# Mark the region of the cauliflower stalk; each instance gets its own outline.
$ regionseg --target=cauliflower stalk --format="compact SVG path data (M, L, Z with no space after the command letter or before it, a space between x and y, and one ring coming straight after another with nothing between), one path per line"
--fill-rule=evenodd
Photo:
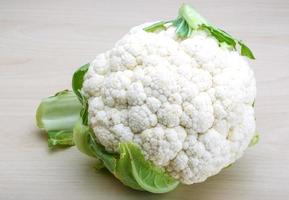
M256 95L256 88L254 75L244 56L254 59L254 55L244 43L210 24L193 9L187 5L182 5L179 11L179 16L175 20L144 24L133 28L110 50L100 54L91 62L83 66L74 73L72 84L73 91L63 91L42 101L37 111L37 125L48 132L48 144L52 147L62 145L76 145L80 151L99 160L110 172L124 184L134 189L148 191L154 193L162 193L170 191L176 187L179 183L190 184L201 182L214 175L240 158L250 143L255 144L258 138L255 134L254 102Z

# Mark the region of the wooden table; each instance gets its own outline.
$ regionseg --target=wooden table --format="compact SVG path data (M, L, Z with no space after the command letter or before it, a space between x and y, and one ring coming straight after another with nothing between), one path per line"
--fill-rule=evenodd
M203 183L190 186L181 186L173 192L162 195L156 195L133 191L123 186L109 174L104 172L96 172L93 168L94 161L78 152L75 148L50 152L47 147L46 136L38 131L35 125L35 110L41 98L45 97L65 88L69 88L73 71L81 65L93 59L95 55L110 48L132 26L148 21L175 18L180 1L123 1L68 0L62 1L12 0L0 2L0 169L0 200L32 200L59 199L80 200L97 199L101 200L112 199L122 200L137 199L179 200L192 199L213 200L240 199L244 200L289 199L289 4L288 0L245 0L241 1L223 0L216 1L198 0L189 2L214 23L242 39L254 50L257 60L251 63L256 73L258 92L256 107L257 128L261 135L260 143L254 148L250 148L242 159L235 164Z

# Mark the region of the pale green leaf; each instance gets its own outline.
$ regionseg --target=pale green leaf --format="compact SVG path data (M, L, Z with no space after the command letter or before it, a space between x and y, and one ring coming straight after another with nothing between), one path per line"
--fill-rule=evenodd
M50 147L57 146L66 146L73 145L72 134L73 128L76 123L80 118L79 114L82 107L77 97L73 92L65 90L58 93L54 96L43 99L37 109L36 114L36 119L38 127L44 130L48 133L48 143Z
M174 189L178 186L179 182L167 174L164 169L156 166L151 162L145 159L142 153L140 148L135 144L131 143L121 143L120 145L123 155L120 159L126 159L126 162L130 161L132 173L133 177L139 186L144 190L154 193L163 193L168 192Z

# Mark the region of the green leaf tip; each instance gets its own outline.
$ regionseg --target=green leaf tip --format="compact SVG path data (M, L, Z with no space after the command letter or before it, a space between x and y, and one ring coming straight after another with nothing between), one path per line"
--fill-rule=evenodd
M167 21L161 21L144 28L145 31L150 32L156 32L160 31L165 30L170 26L176 26L176 34L179 38L184 39L191 37L192 32L198 30L202 30L206 31L214 37L218 42L220 46L224 46L230 50L237 50L237 44L240 49L240 54L247 57L251 59L256 59L249 47L245 45L242 41L235 38L226 32L212 25L204 18L193 8L187 4L183 4L179 10L179 16L175 20Z
M241 55L245 56L251 59L255 59L255 55L254 57L253 52L249 49L250 48L246 46L243 42L239 41L239 43L241 47Z
M88 63L82 66L74 72L72 80L72 86L74 93L78 96L80 95L82 87L84 81L84 77L89 68L90 64Z

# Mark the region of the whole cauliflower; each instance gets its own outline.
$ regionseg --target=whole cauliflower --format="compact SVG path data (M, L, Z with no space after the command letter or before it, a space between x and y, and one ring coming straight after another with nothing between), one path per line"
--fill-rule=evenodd
M255 123L253 103L256 95L256 88L254 75L247 62L239 53L220 46L217 40L206 31L194 31L191 36L182 41L175 33L176 28L172 26L159 32L146 32L143 28L151 24L145 24L133 28L110 50L97 56L90 64L82 89L88 98L89 121L98 141L110 152L118 152L118 146L120 142L127 141L137 143L141 148L146 158L152 161L155 165L163 167L171 176L185 184L191 184L203 181L209 177L216 174L223 168L234 162L244 153L255 133Z
M51 97L43 99L37 110L36 117L38 127L48 132L48 143L50 147L76 145L81 152L98 160L98 167L104 167L125 185L137 190L159 193L169 192L177 187L179 183L190 184L201 182L214 175L240 158L249 144L254 144L259 140L255 132L254 104L256 95L256 84L253 72L244 56L254 59L253 53L241 40L237 40L227 33L209 23L188 5L182 5L179 11L179 15L175 20L147 23L133 28L110 50L97 56L92 62L81 67L74 73L72 80L72 91L64 90Z

